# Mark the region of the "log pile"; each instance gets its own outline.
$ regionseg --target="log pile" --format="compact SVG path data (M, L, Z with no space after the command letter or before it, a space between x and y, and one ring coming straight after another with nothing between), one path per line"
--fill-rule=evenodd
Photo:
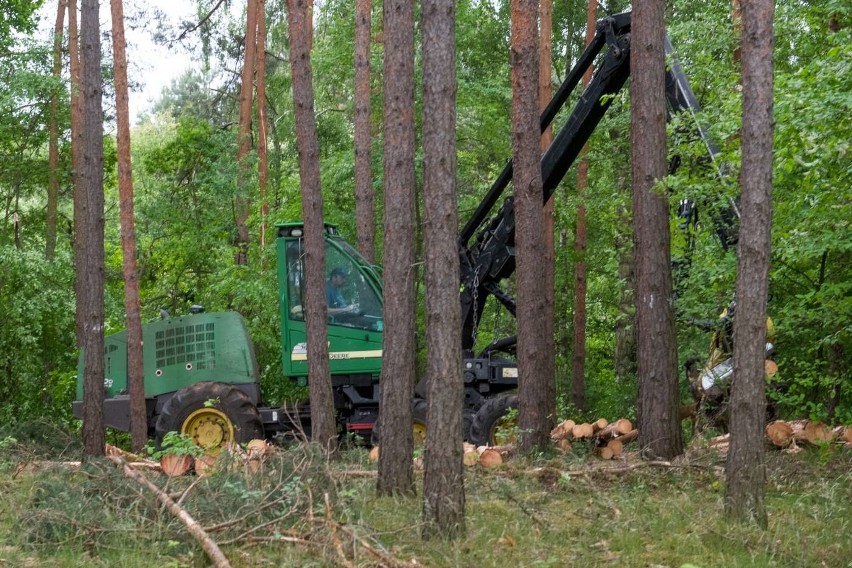
M824 445L833 443L842 444L848 448L852 448L852 426L838 426L833 429L818 421L806 420L787 421L777 420L767 424L765 431L767 439L773 446L795 452L800 444L815 445Z
M624 446L638 438L638 432L629 420L622 418L610 424L604 417L593 422L578 424L574 421L569 419L562 422L551 431L551 438L559 450L565 453L572 451L572 443L585 442L593 446L597 454L601 459L608 460L621 456L624 451Z
M784 452L794 454L802 450L802 445L817 446L832 444L840 444L852 450L852 426L839 426L832 429L821 422L804 419L791 421L776 420L766 425L765 434L767 444ZM730 440L730 434L714 437L709 442L709 446L723 452L727 452Z

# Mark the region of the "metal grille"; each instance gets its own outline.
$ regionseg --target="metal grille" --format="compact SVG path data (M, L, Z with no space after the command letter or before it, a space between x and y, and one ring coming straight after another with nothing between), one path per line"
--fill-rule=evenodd
M118 350L118 346L114 344L107 344L104 349L106 362L105 365L105 374L109 376L112 372L111 366L112 358L112 353Z
M177 364L192 363L196 369L215 369L215 335L214 322L202 324L179 326L156 332L155 338L156 344L156 367L161 368Z

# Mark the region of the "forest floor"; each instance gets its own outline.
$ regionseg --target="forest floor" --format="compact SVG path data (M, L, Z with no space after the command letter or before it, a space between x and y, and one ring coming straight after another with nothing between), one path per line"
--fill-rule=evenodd
M494 469L466 468L466 533L456 541L423 541L420 537L421 497L376 498L374 465L363 448L350 448L331 463L312 448L301 446L274 452L258 472L227 466L210 476L169 478L157 473L145 473L203 526L234 567L291 566L407 566L512 567L516 566L733 567L741 566L852 567L852 451L838 446L811 447L795 455L767 451L769 528L728 522L723 514L724 456L697 441L682 459L670 464L647 465L628 453L621 461L601 462L590 452L512 460ZM210 561L182 524L155 502L153 495L106 460L91 462L76 470L55 463L79 458L78 444L53 433L34 441L0 437L0 566L76 567L81 566L163 567L208 566Z

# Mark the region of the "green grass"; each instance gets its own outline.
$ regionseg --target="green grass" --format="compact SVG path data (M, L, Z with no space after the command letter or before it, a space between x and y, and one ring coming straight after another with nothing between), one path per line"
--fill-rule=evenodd
M376 498L373 478L349 478L342 483L322 460L307 460L299 449L271 463L262 477L220 473L190 489L183 504L207 527L261 505L266 494L279 499L275 514L283 515L279 533L305 535L310 545L242 541L222 547L234 566L339 566L341 551L356 567L379 565L358 538L400 562L416 561L422 566L497 567L534 566L703 567L774 566L785 567L852 567L852 451L835 448L807 450L797 455L767 453L769 529L727 521L723 509L724 488L717 455L706 450L693 450L678 468L640 467L629 472L603 473L592 469L602 464L574 456L533 461L514 460L495 470L466 470L466 537L452 542L420 540L421 498ZM60 469L21 473L13 478L14 464L0 452L0 566L206 566L208 560L179 523L105 463L75 474ZM214 536L221 543L257 526L272 513L267 509ZM334 470L371 468L364 450L348 450L341 461L329 466ZM170 481L167 490L181 495L195 479L188 477ZM590 468L587 475L565 475L581 468ZM329 494L330 519L323 502L323 494ZM255 534L274 537L273 531Z

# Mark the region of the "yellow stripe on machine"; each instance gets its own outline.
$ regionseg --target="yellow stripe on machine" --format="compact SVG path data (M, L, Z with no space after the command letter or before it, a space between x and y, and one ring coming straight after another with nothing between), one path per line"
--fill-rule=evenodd
M378 350L359 351L337 352L329 352L329 360L345 360L354 359L377 358L382 357L382 349ZM307 361L307 353L291 353L291 361Z

